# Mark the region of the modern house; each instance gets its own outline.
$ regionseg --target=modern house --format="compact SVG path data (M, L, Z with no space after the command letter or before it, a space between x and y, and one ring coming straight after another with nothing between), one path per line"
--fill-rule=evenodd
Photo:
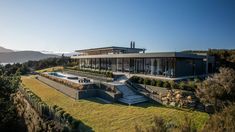
M79 68L86 68L104 70L109 70L115 72L121 72L137 74L142 74L156 76L169 77L173 78L180 77L194 76L203 75L214 72L214 58L207 55L193 54L181 52L163 52L149 53L145 53L145 49L139 48L135 48L135 43L131 41L130 47L114 47L116 46L108 47L96 48L80 50L77 50L78 54L70 58L75 59L79 62Z

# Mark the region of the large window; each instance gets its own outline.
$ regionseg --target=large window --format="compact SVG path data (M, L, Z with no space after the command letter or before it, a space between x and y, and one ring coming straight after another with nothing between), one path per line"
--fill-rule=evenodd
M146 60L145 58L145 67L144 65L145 69L145 74L151 74L151 59L147 58Z
M129 72L130 70L130 59L129 58L125 58L124 60L123 58L123 66L124 72Z
M122 68L123 64L122 66L123 63L123 61L122 63L123 59L119 58L117 60L117 71L118 71L122 72L123 70L122 71L123 67Z
M107 70L112 70L112 59L108 58L107 61Z
M101 58L101 68L102 70L106 70L107 62L106 63L106 58Z
M170 77L174 77L176 73L175 74L176 60L175 58L93 58L91 59L80 59L80 67L83 68L91 68L96 69L109 70L123 72L138 73L150 75L160 75ZM188 61L184 60L183 62L185 63ZM189 64L191 64L192 65L190 60ZM183 65L183 63L179 63L182 65Z
M96 60L96 69L100 69L100 59L98 57Z
M117 59L115 58L116 59L111 59L111 64L112 66L111 65L112 71L116 72L117 70Z
M95 69L96 67L96 61L95 60L97 59L93 58L92 61L92 69Z
M143 58L141 59L135 59L135 70L134 68L135 73L144 73L144 59Z

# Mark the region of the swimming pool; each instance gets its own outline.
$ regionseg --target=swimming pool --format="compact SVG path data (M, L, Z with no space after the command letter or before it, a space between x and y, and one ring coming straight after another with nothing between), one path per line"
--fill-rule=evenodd
M47 74L51 76L52 76L63 79L77 83L81 83L85 84L93 82L94 81L85 77L77 76L69 74L67 74L59 72L48 72Z

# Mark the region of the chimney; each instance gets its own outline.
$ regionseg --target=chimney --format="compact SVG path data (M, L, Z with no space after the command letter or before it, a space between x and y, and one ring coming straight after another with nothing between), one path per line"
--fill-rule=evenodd
M133 47L132 40L130 43L130 48L132 48Z
M133 46L131 47L135 48L135 41L133 41Z

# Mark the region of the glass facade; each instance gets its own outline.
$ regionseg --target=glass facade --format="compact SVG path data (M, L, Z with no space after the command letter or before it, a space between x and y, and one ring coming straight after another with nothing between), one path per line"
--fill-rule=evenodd
M91 58L87 59L85 58L83 59L79 59L80 64L80 68L88 68L102 70L110 70L114 72L121 72L136 73L151 75L160 75L169 77L173 77L175 76L175 72L176 58Z

